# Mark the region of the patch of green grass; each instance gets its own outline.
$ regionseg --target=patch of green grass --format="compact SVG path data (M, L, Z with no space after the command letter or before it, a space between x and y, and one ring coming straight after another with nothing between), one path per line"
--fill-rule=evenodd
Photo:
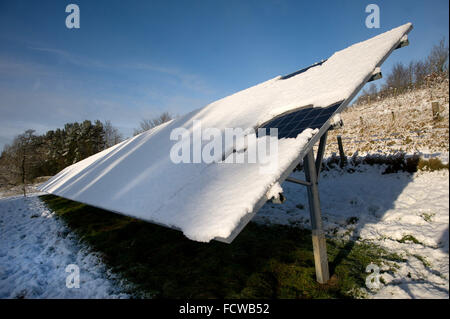
M432 217L436 216L435 215L435 213L429 213L423 212L418 215L423 218L426 222L432 222Z
M376 165L383 165L386 167L383 174L390 174L404 171L405 172L413 173L419 171L433 171L449 169L449 163L445 164L438 158L424 159L417 155L408 156L403 152L398 152L400 153L390 155L370 154L363 157L353 156L348 160L349 166L346 170L347 172L352 173L355 171L355 167L362 165L367 165L371 166ZM334 154L323 163L323 169L328 170L333 169L338 167L339 159L340 158Z
M101 255L104 262L115 272L134 285L130 292L136 297L149 296L156 298L342 298L363 297L360 288L365 286L365 268L369 263L384 264L395 264L400 258L371 243L360 243L327 240L327 246L332 278L328 284L323 285L316 283L312 244L310 231L299 228L279 225L271 226L249 223L231 245L214 241L207 243L200 243L189 240L180 232L109 212L51 195L45 195L40 197L86 244Z
M435 171L445 169L449 169L449 164L443 164L441 160L437 158L431 158L427 160L421 158L418 163L418 167L417 165L418 170L427 171Z
M429 268L431 268L431 265L426 258L422 256L417 254L413 254L413 256L419 260L420 261L421 261L424 266L424 267Z
M403 243L411 242L417 244L423 244L413 236L411 235L405 235L399 240L397 240L398 242Z

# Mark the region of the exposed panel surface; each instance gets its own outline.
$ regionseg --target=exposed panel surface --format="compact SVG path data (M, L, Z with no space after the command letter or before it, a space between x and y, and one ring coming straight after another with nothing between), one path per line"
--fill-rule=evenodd
M341 104L342 103L337 103L331 106L323 108L319 107L314 108L312 107L303 108L297 111L292 112L285 115L282 115L262 125L266 130L266 135L270 134L270 128L278 128L278 138L294 138L303 131L308 128L315 129L322 127L331 117Z

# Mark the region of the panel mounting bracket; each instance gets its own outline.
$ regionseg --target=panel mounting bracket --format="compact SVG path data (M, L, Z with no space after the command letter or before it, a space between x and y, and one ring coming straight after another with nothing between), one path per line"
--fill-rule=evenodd
M369 82L371 82L382 78L382 74L381 69L380 67L376 67L373 72L371 76L368 81Z
M408 35L406 34L401 38L400 42L395 49L395 50L409 45Z

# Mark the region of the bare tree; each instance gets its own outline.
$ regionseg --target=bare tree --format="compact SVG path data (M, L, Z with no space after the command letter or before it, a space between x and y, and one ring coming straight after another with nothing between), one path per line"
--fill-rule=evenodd
M406 66L402 63L401 62L395 64L391 72L388 76L386 80L386 84L387 88L404 88L412 84L412 67L410 66Z
M108 119L107 121L105 121L103 125L104 131L105 147L108 148L117 144L123 141L123 135L119 132L118 128L114 127Z
M429 64L427 61L418 61L416 62L415 62L413 67L414 79L415 83L418 85L422 84L424 81L426 76L430 73L430 69Z
M375 96L378 92L377 87L375 83L371 83L368 89L367 94L372 95L370 96Z
M445 40L444 38L440 40L439 44L433 46L433 47L428 57L428 62L430 66L431 72L436 72L438 73L448 71L448 65L449 49L448 45L445 44Z
M9 146L5 153L9 158L8 163L13 175L17 176L19 181L22 186L24 195L26 198L26 184L29 180L30 174L36 161L36 153L34 153L36 141L36 137L34 134L34 130L29 129L22 134L18 135L14 140L11 146Z
M173 118L171 114L169 112L165 112L163 113L157 117L152 119L145 119L140 122L140 126L139 128L134 130L134 136L151 129L157 126L169 121Z
M0 187L9 187L15 185L16 185L17 180L17 175L15 175L15 172L13 168L12 161L13 157L12 156L12 148L10 145L6 144L4 147L0 157Z

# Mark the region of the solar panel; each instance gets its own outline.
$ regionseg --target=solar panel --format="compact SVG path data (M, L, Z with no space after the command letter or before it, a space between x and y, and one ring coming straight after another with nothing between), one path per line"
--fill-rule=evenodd
M226 97L123 142L68 167L40 186L40 190L76 201L182 231L189 239L205 242L215 239L230 243L245 226L268 199L271 190L286 179L301 160L328 129L330 116L343 110L371 77L373 73L402 41L413 26L409 23L337 52L325 61L283 77L279 76ZM202 128L212 128L223 135L229 127L245 129L259 127L275 127L279 128L278 151L275 170L262 175L260 169L265 164L252 162L227 164L220 162L175 162L172 157L174 146L181 143L190 153L189 159L194 158L195 150L204 151L211 141L202 139L194 139L196 123L201 123ZM223 154L235 155L232 151L233 145L224 144L220 148L219 161ZM187 137L177 141L172 138L173 133L183 128L187 133ZM306 130L319 127L318 131Z
M306 129L310 128L314 129L322 127L335 112L343 102L340 102L326 108L316 107L307 107L278 117L261 126L261 128L265 129L265 134L270 135L270 128L278 128L278 139L287 138L295 138ZM257 131L257 136L259 136L259 131Z
M280 78L283 80L288 79L295 76L305 72L314 67L319 66L326 62L328 60L322 60L322 61L315 63L305 68L303 68L295 72L289 74L282 77Z

